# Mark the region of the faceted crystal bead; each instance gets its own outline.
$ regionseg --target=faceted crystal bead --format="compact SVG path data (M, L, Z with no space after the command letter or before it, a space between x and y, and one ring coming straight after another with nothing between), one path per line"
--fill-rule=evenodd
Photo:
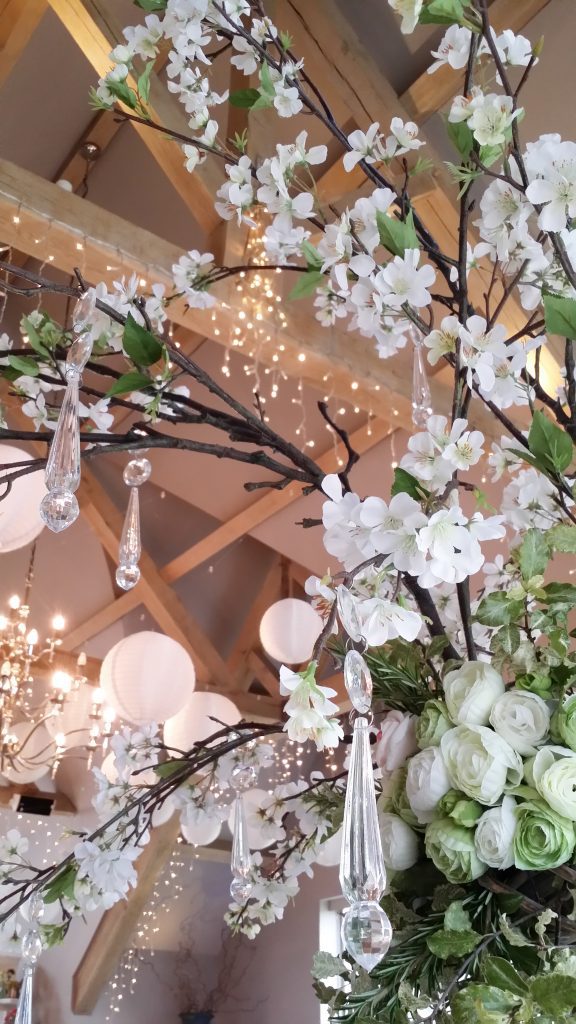
M40 505L40 516L45 525L54 532L59 533L74 523L79 514L79 506L75 494L69 491L54 491L45 495Z
M21 947L23 959L31 965L36 964L42 952L43 948L42 940L40 934L36 929L32 929L24 934Z
M138 565L119 565L116 571L115 577L117 585L122 589L126 591L134 588L138 583L141 577L141 573Z
M347 691L354 709L364 715L370 711L372 700L372 678L368 667L362 655L355 650L349 650L346 655L344 663L344 679Z
M371 901L362 901L354 904L348 909L343 918L341 930L343 944L348 952L356 961L359 965L369 972L373 970L386 954L390 946L392 935L392 929L389 919L377 902Z
M28 916L30 921L41 921L44 915L45 905L42 893L36 892L30 898L28 905Z
M255 768L251 765L237 765L231 772L230 784L234 791L238 793L249 789L255 786L257 779L257 774Z
M412 420L414 425L422 428L426 427L429 418L433 412L430 387L428 379L421 338L414 341L414 351L412 397Z
M346 631L351 639L356 642L361 640L361 625L353 598L349 590L343 586L337 587L337 604L340 620Z
M243 903L249 898L253 887L251 882L242 878L234 878L230 885L230 894L234 901L238 903Z
M73 380L68 383L61 407L55 432L51 444L45 472L46 487L50 491L76 491L80 482L80 440L78 414L79 406L78 381Z
M350 903L379 900L384 892L386 880L375 794L368 719L360 717L355 720L344 811L342 848L340 868L340 882L342 891Z
M248 841L247 826L243 801L241 795L237 795L235 802L235 810L232 851L231 864L231 871L234 878L239 878L246 879L251 871L252 863Z
M119 564L123 567L134 566L138 563L141 553L140 519L139 512L139 493L137 487L131 487L129 499L119 546Z
M95 292L92 290L86 292L79 298L74 307L72 314L72 324L75 331L79 333L86 329L92 321L95 310L95 303L96 299Z
M23 974L23 978L19 998L14 1024L32 1024L32 1003L33 977L34 969L30 966L25 966Z
M93 345L93 340L89 334L82 334L77 336L67 352L66 363L66 375L67 379L73 379L81 373L91 356Z
M138 487L145 483L149 478L151 474L152 468L150 461L146 458L135 458L129 461L124 470L123 475L124 482L127 486L134 487Z

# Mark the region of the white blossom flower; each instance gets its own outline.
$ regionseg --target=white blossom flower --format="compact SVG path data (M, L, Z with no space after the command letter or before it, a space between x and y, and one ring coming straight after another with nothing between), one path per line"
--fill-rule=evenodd
M403 492L392 497L388 506L381 498L369 497L363 502L360 514L361 523L370 528L370 541L376 551L391 555L394 566L400 571L408 572L412 575L418 575L424 569L424 557L417 544L416 537L417 530L426 525L428 521L419 504L410 496Z
M379 234L376 216L378 212L386 214L396 199L395 193L390 188L379 188L374 190L370 196L359 198L349 212L349 218L357 236L371 254L380 243Z
M484 453L483 445L484 435L479 431L462 430L460 434L446 446L442 453L442 457L452 465L456 470L467 471L471 466L476 465Z
M373 123L365 133L358 128L348 135L348 140L351 150L344 155L343 162L345 170L349 173L362 159L370 165L384 158L384 153L381 142L382 137L379 131L379 123Z
M425 143L418 139L418 125L414 122L408 121L404 123L400 117L395 117L391 119L390 130L391 134L386 138L385 153L387 158L398 157L410 151L419 149Z
M514 863L513 840L516 828L516 803L512 796L504 796L502 804L485 811L478 822L474 836L475 847L478 857L485 863L491 867L501 871L511 867Z
M275 88L274 105L280 117L288 118L296 115L302 110L303 106L298 90L295 86L287 86L282 83L276 83Z
M422 618L419 612L404 607L396 601L381 597L374 597L363 601L359 607L362 622L361 627L361 634L368 645L378 647L393 639L400 637L410 642L416 639L422 627Z
M426 824L434 819L438 803L442 798L452 787L452 782L448 774L441 749L438 745L426 748L413 756L408 763L408 768L406 780L406 794L411 810L420 824Z
M424 339L424 344L429 349L428 360L431 365L436 365L440 359L455 352L459 336L460 325L457 317L452 315L444 318L441 322L440 329L432 330Z
M127 846L123 849L102 848L92 841L83 841L74 848L74 856L78 866L77 877L79 881L86 880L98 893L99 905L108 910L116 902L127 895L129 888L137 886L137 878L134 863L142 851L140 847Z
M431 296L427 289L434 284L436 277L435 272L431 266L427 264L419 268L420 249L406 249L404 257L396 256L376 274L375 283L381 293L386 304L395 309L400 309L406 302L417 309L430 304Z
M546 157L528 160L527 167L533 172L526 193L527 198L534 204L543 207L538 219L539 226L546 231L562 231L566 226L566 220L576 217L576 143L562 141L550 144Z
M0 862L15 862L23 860L29 848L29 841L27 837L21 835L17 829L9 829L4 836L0 837Z
M280 693L289 698L284 709L288 719L284 726L290 738L298 742L313 739L319 751L329 747L336 747L343 736L342 728L337 719L328 717L338 712L338 706L328 699L335 695L336 691L318 684L315 680L316 663L312 662L303 673L297 673L284 666L280 666Z
M427 69L430 75L444 65L448 65L455 70L460 70L466 67L469 55L472 35L470 29L454 24L449 26L436 51L432 51L431 55L437 60Z
M403 34L409 34L413 32L416 26L424 4L424 0L388 0L390 7L402 17L401 30Z
M247 76L254 75L258 68L258 62L256 56L256 49L243 36L237 35L232 36L232 46L236 52L229 62Z

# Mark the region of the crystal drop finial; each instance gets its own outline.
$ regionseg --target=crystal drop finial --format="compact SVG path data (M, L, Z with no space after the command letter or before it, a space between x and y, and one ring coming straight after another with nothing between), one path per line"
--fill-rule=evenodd
M141 577L141 573L138 565L119 565L116 571L115 577L117 585L122 589L126 591L133 589L138 583Z
M62 491L52 491L45 495L40 505L40 516L45 525L55 533L59 533L74 523L79 514L79 504L73 492L64 490Z
M340 881L342 892L350 903L379 900L384 892L386 884L386 874L383 856L375 793L368 719L360 717L355 720L345 802L340 870Z
M23 959L30 965L35 965L38 961L41 955L43 949L43 945L41 935L35 928L24 934L21 945L22 955Z
M42 893L36 892L30 898L28 905L28 915L30 920L36 922L41 921L44 915L45 905Z
M32 1003L33 981L34 968L31 966L25 966L23 976L16 1015L14 1019L14 1024L32 1024Z
M361 630L361 625L353 598L349 590L345 587L341 585L337 587L337 607L340 620L346 631L352 640L356 642L362 639Z
M348 909L343 918L341 930L343 944L348 952L360 966L370 973L384 957L388 951L392 937L392 928L388 917L376 901L362 901L354 904Z
M145 483L149 478L151 474L152 468L150 461L146 458L135 458L129 461L124 469L123 476L124 483L128 486L133 487L138 487Z
M231 776L230 783L233 790L238 793L249 789L255 786L257 779L257 774L255 768L250 765L238 765L231 771Z
M235 807L231 865L231 871L234 878L247 879L252 867L252 863L248 839L248 832L242 795L238 794L235 801Z
M137 488L131 488L119 546L119 565L122 567L137 566L141 553L140 518L139 513L139 494Z
M414 355L412 389L412 421L415 426L426 428L429 418L433 413L430 387L427 374L425 358L423 353L421 336L414 333L413 337L414 345Z
M89 334L81 334L74 340L67 353L66 360L66 376L68 380L72 380L78 377L85 367L92 353L93 341Z
M72 314L72 324L75 331L79 333L83 331L89 326L92 321L95 311L96 296L94 290L88 290L78 300L75 305Z
M245 902L250 896L253 887L251 882L242 878L234 878L230 885L230 894L233 900L239 903Z
M361 714L366 714L370 711L372 700L372 680L370 672L365 660L360 653L355 650L349 650L346 655L344 663L344 679L347 691L354 709Z

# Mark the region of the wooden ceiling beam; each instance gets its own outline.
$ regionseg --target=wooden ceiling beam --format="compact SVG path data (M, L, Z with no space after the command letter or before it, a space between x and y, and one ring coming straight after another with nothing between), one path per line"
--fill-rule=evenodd
M412 84L400 97L400 101L410 119L421 125L431 116L446 106L462 87L463 73L456 72L445 64L432 74L425 72L416 79ZM549 0L494 0L490 7L490 20L495 31L499 33L508 28L519 34L550 2Z
M46 10L46 0L0 0L0 89L20 59L33 34L43 17Z
M182 148L170 138L147 126L133 123L134 129L204 231L211 232L220 221L214 207L215 193L223 178L220 168L209 159L191 174L186 170ZM112 48L123 39L121 26L117 24L113 9L103 0L47 0L50 5L94 69L99 77L103 77L113 66L109 55ZM148 105L149 114L152 120L187 135L190 130L182 105L174 103L163 82L153 73L151 77L150 101ZM135 88L135 81L129 77L128 84Z

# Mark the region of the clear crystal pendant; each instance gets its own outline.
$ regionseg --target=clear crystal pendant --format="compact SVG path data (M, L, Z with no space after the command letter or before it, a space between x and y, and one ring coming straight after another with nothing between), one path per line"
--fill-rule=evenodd
M372 970L386 954L392 937L392 929L386 914L379 906L386 884L386 872L383 858L375 792L369 733L370 720L364 716L370 709L372 693L372 682L369 670L362 656L357 651L349 651L345 658L344 677L347 691L357 716L354 721L351 753L342 830L342 845L340 867L340 882L343 894L352 905L344 917L342 925L342 940L349 954L366 970Z
M134 458L128 463L124 470L123 478L126 485L130 487L130 494L119 547L119 564L116 574L116 582L123 590L130 590L138 583L141 574L138 564L141 553L141 538L138 488L149 479L151 472L151 464L147 458Z
M336 589L338 614L342 624L351 639L356 642L361 640L361 625L353 598L349 590L341 584Z
M81 472L80 461L79 390L82 372L92 353L92 337L88 334L78 334L67 352L65 373L67 384L48 458L45 473L47 492L40 505L40 516L45 525L54 532L59 532L72 524L78 518L79 508L74 492L79 488ZM76 305L72 318L75 330L83 330L89 315L93 312L94 302L87 292Z
M231 786L236 793L231 863L232 881L230 887L230 893L233 899L238 902L245 902L250 896L252 889L250 875L252 868L252 860L250 852L244 804L242 793L253 787L258 777L255 768L250 765L237 765L231 773Z
M429 418L433 412L431 394L422 342L422 335L414 329L410 333L413 341L414 349L412 392L412 420L415 426L425 428Z
M23 965L23 976L18 1005L15 1018L15 1024L32 1024L33 988L33 979L35 970L43 948L42 940L38 925L43 913L44 905L41 897L37 894L31 897L29 904L29 925L23 936L21 947Z

